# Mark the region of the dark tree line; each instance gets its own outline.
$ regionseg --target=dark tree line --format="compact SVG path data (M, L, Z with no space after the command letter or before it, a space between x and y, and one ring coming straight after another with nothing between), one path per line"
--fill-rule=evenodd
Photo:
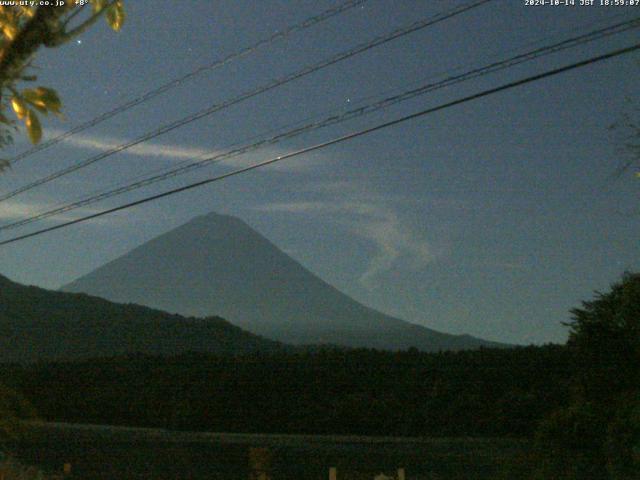
M559 346L507 349L486 349L453 353L428 354L415 351L393 352L330 349L304 353L251 354L237 357L190 354L173 357L145 356L141 355L79 362L49 363L28 367L2 366L2 377L30 400L42 417L48 420L237 432L253 432L433 436L531 436L544 416L565 404L569 390L569 351Z

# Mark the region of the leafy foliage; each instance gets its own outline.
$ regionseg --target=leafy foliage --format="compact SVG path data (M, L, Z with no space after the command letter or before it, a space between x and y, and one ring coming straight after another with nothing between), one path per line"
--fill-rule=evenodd
M123 3L121 0L117 0L113 3L112 7L107 9L106 17L109 24L113 30L118 31L121 29L126 17Z
M539 457L535 478L588 478L608 480L634 480L640 468L640 273L625 273L620 282L613 284L607 293L596 292L594 300L582 302L582 308L573 308L568 346L572 356L573 397L570 405L554 413L539 428L537 438Z
M620 407L608 427L605 449L605 453L607 461L607 468L611 478L618 480L635 480L640 470L640 395L636 394L618 403Z
M582 308L572 309L573 319L567 324L570 328L569 346L575 351L580 391L586 401L608 401L626 391L637 388L640 382L640 274L626 273L620 282L613 284L609 293L596 292L595 300L582 302Z
M16 120L5 114L6 110L12 110L18 120L24 123L28 137L33 144L38 143L42 137L42 127L38 114L45 115L51 112L61 116L62 103L55 90L42 86L20 90L18 83L36 81L37 77L29 72L33 57L40 46L57 47L68 42L83 33L103 15L112 29L118 31L122 28L125 18L124 4L122 0L93 0L91 13L78 23L73 23L89 2L68 1L62 6L32 6L24 5L0 6L0 99L0 148L11 143L12 139L11 131L16 129ZM0 173L7 165L6 161L0 161Z

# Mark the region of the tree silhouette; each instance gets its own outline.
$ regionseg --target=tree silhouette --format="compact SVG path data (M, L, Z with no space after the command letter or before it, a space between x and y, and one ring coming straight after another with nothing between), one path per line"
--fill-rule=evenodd
M571 405L556 412L545 420L538 429L537 444L540 456L532 478L562 478L571 479L584 478L622 480L636 479L640 468L640 363L640 273L625 273L620 281L613 284L607 293L596 292L593 300L582 302L582 307L573 309L571 321L566 324L570 329L568 347L573 355L573 396Z
M622 392L637 388L640 370L640 273L625 273L621 281L612 285L611 290L607 293L596 292L594 300L582 302L582 308L576 308L571 311L573 318L568 324L570 332L568 344L575 351L580 373L582 392L587 400L598 401L608 399Z

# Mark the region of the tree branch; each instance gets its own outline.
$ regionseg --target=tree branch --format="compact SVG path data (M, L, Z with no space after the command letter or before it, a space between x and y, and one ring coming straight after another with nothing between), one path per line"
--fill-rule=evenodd
M50 39L62 9L50 6L41 6L37 10L33 18L28 21L15 38L0 54L0 90L8 80L15 79L23 69L25 64L41 45L46 44Z
M75 37L83 33L97 21L107 9L112 7L115 4L115 0L112 1L112 2L97 12L96 12L84 22L68 32L62 32L55 35L50 39L49 43L45 44L48 47L56 47L65 43L71 40Z
M62 26L63 26L64 29L78 14L82 12L82 11L87 5L88 4L84 4L76 8L65 20Z

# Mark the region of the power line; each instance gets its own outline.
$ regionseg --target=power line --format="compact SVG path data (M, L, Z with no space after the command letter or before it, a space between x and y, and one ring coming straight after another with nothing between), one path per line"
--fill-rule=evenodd
M27 234L0 241L0 246L12 243L106 215L202 186L267 166L283 160L315 151L350 140L442 110L520 86L599 62L636 51L640 49L640 43L568 65L531 76L455 100L401 117L397 119L342 136L325 142L308 147L220 175L167 191L116 207Z
M369 0L349 0L344 3L326 10L319 14L308 18L297 24L292 25L239 51L230 54L209 64L203 65L152 90L146 92L94 118L76 126L65 132L35 146L15 156L9 160L9 164L14 164L23 159L48 148L76 134L99 124L106 120L160 95L205 72L214 70L225 65L230 62L248 55L265 46L285 38L291 34L305 29L329 19L364 3Z
M473 79L529 61L629 30L640 26L640 16L636 18L609 26L575 37L542 47L468 71L462 74L448 77L438 82L425 84L421 86L345 112L339 115L332 115L320 121L300 125L295 128L275 135L198 161L180 165L143 179L99 193L11 223L0 226L0 230L15 228L46 218L92 204L199 168L247 153L314 130L336 124L377 111L395 104L442 88Z
M190 123L278 87L381 45L401 37L425 28L490 2L493 0L479 0L415 22L408 26L397 29L389 34L377 37L371 41L359 45L347 51L339 53L325 60L245 93L219 104L211 105L205 109L163 126L132 141L128 142L96 155L39 179L0 196L0 202L88 166L134 146L169 132Z

